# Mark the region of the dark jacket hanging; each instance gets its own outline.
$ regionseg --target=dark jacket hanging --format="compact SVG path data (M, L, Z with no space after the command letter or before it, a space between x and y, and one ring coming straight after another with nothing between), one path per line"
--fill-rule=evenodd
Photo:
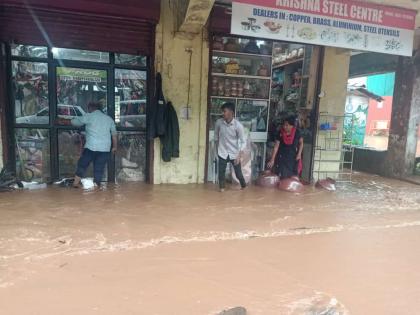
M157 137L162 137L165 133L165 120L164 118L166 106L164 105L166 104L162 89L162 78L160 73L156 73L156 85L155 96L151 104L151 107L149 113L150 117L148 127L148 139L151 140Z
M176 111L171 102L168 102L164 113L165 121L165 135L160 137L162 146L162 160L166 162L171 161L171 158L179 158L179 143L180 135L178 119Z

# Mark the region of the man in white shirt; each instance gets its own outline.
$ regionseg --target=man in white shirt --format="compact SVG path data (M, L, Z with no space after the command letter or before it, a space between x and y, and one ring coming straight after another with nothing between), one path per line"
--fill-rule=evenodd
M244 129L241 123L234 118L235 108L234 103L225 103L222 107L223 118L216 121L215 128L215 139L219 163L218 162L219 185L220 191L223 192L225 188L225 175L227 164L231 163L234 168L235 174L240 183L242 190L247 186L241 169L241 156L246 144L244 132Z

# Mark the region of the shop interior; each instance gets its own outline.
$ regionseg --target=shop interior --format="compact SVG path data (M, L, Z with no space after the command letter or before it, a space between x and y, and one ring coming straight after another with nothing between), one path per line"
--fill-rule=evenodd
M247 145L242 164L244 175L247 181L255 180L265 168L265 164L271 153L277 133L284 118L291 115L296 116L296 125L300 130L304 138L303 169L302 178L310 181L311 177L312 149L314 139L313 124L315 118L313 108L316 83L319 49L315 46L267 40L259 40L240 37L213 35L212 42L209 88L209 132L207 180L215 182L217 177L217 156L214 143L214 129L215 121L221 117L220 106L227 101L236 104L236 118L244 125L247 136ZM228 169L229 173L235 182L234 174Z

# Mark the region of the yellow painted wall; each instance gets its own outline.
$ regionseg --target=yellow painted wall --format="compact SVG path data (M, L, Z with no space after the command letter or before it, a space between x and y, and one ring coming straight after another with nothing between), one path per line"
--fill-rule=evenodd
M324 63L321 90L326 93L320 100L320 112L327 112L334 115L343 115L345 111L345 104L347 93L347 86L350 58L350 52L349 50L327 47L325 50Z
M155 64L156 71L161 72L163 84L163 91L166 99L172 102L177 111L180 127L180 157L168 162L161 161L161 148L160 141L156 138L154 149L155 154L154 161L154 184L167 183L204 183L206 139L207 99L208 67L209 50L208 43L205 37L205 30L200 34L194 36L175 32L176 17L173 11L173 1L162 0L161 7L161 19L156 31L156 41ZM189 119L184 119L181 114L183 107L187 105L188 85L188 77L189 53L185 50L192 47L192 56L190 98L191 113Z
M343 116L345 112L345 106L347 91L347 86L350 58L350 51L348 50L333 48L326 48L325 51L323 71L321 90L323 95L320 100L320 114L324 114L336 116ZM341 131L329 133L324 131L318 131L317 141L317 145L325 148L329 148L331 151L315 151L314 174L314 179L317 180L320 178L331 177L336 178L335 173L320 173L316 170L333 172L339 170L340 164L336 162L325 162L326 160L333 161L340 160L342 143L332 140L328 140L328 138L342 137ZM336 117L337 124L342 124L342 118ZM337 126L341 129L343 127Z

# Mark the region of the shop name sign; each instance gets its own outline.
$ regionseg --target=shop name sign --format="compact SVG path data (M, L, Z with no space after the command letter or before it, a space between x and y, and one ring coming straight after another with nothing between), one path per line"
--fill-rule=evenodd
M412 56L416 11L407 9L351 0L234 0L232 4L232 15L231 30L232 34L255 37L345 48L408 56Z

